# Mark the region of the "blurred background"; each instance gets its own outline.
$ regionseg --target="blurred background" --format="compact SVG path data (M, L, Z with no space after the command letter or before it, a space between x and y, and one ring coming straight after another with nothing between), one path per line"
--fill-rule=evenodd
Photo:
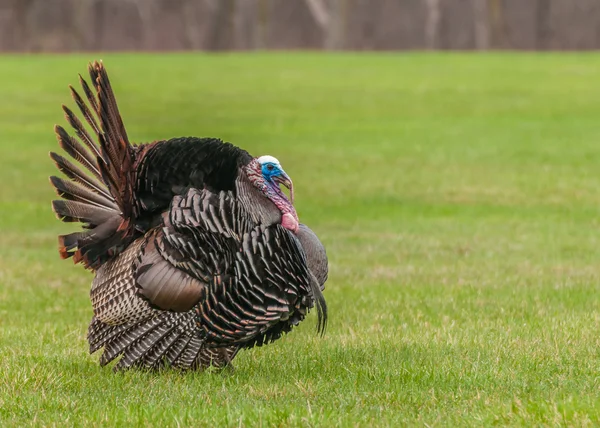
M133 51L293 49L371 50L428 49L474 50L479 49L554 50L580 50L600 48L600 1L596 0L0 0L0 51L44 52L128 50Z

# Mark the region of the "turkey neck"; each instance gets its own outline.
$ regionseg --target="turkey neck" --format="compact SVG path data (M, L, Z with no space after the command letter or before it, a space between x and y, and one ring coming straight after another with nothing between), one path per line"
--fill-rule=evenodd
M280 222L283 215L287 213L292 214L297 220L297 215L295 210L285 195L274 182L270 187L260 174L261 179L253 183L244 170L241 169L236 180L236 188L237 196L245 209L252 217L255 222L269 226Z
M271 200L280 211L282 215L290 213L298 222L299 220L296 211L294 207L289 200L285 194L280 188L278 184L273 181L266 181L266 192L267 197Z

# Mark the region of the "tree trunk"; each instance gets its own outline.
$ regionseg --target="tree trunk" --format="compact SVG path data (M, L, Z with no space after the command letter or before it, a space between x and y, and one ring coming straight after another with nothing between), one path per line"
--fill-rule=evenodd
M427 49L433 50L437 48L439 43L439 37L441 17L441 11L440 0L425 0L427 10L427 14L425 26L425 35L426 45Z
M340 50L344 48L345 44L345 34L347 14L347 0L333 0L331 9L328 16L328 24L325 30L325 40L324 44L326 49L331 50Z
M490 46L490 31L488 5L487 0L472 0L473 6L475 45L476 49L481 50L488 50Z
M328 12L323 0L304 0L309 9L313 17L321 29L325 32L330 20L330 15Z
M255 49L265 49L268 45L267 41L269 20L269 0L257 0L257 5L255 19L256 17L254 32L253 44Z
M233 21L233 15L235 12L235 0L217 0L214 7L215 11L213 15L212 24L208 36L207 49L213 51L219 51L228 49L231 45Z
M549 19L550 19L551 0L537 0L536 9L536 48L542 50L550 48L550 42L551 32Z
M182 16L184 42L187 49L191 49L194 50L202 48L201 39L201 29L197 18L199 14L197 10L198 6L196 0L184 0L182 7L183 18Z
M509 40L503 0L489 0L488 8L489 8L491 23L491 29L490 42L492 46L503 48L511 48L511 42Z

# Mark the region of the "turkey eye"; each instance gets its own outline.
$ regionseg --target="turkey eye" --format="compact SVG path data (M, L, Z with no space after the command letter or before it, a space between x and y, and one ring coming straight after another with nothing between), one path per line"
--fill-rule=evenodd
M268 166L267 164L267 168L270 172L271 171L274 169L274 165L270 164Z

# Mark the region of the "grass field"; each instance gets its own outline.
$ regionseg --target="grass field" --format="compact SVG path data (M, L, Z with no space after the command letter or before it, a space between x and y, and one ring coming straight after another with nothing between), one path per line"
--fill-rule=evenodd
M240 353L232 373L129 372L118 374L97 365L98 356L88 356L85 335L91 311L88 295L91 274L57 257L56 234L71 229L53 218L49 201L54 197L46 178L55 172L46 152L57 147L51 126L64 122L59 105L70 102L67 87L95 56L2 56L0 67L0 425L311 426L381 426L598 425L600 417L600 55L433 54L377 55L258 54L254 55L104 55L131 139L141 141L184 135L219 136L255 153L277 155L295 182L299 217L317 232L328 249L331 271L325 294L330 308L330 324L324 339L314 335L315 314L298 329L273 345Z

